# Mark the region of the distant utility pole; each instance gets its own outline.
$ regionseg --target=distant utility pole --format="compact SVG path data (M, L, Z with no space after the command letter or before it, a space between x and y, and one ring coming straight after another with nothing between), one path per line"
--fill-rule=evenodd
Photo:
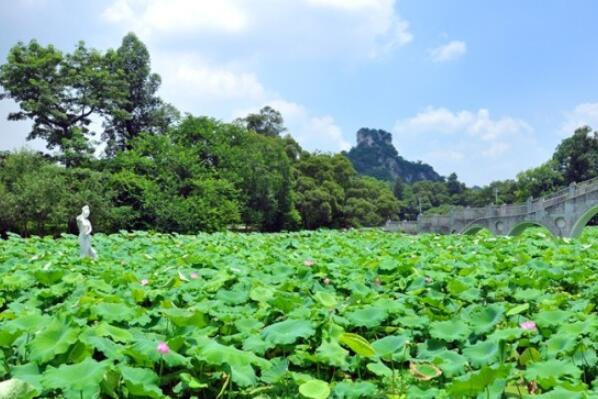
M422 214L422 208L421 199L418 195L417 199L418 197L419 210L419 214Z
M495 205L498 205L498 187L494 187L495 201Z

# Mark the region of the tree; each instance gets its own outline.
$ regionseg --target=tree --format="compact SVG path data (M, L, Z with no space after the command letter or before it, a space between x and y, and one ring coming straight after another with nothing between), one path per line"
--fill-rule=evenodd
M196 155L196 161L208 167L220 176L232 182L238 191L242 221L247 225L268 231L274 231L295 226L298 222L292 195L291 164L286 152L285 141L277 137L264 136L248 130L237 124L223 123L210 118L188 116L178 126L170 131L169 135L179 144L192 149Z
M258 114L249 114L244 118L240 118L234 121L248 129L267 136L278 136L287 129L284 126L284 121L281 113L269 106L265 106L260 110Z
M150 65L150 56L146 47L137 37L134 33L129 33L123 38L121 46L115 51L109 51L106 56L109 61L110 70L122 79L124 88L123 101L115 104L116 105L107 115L103 137L107 142L106 153L113 156L116 151L130 148L130 141L142 132L147 132L153 134L164 133L173 121L177 120L179 116L177 111L172 105L164 103L156 94L161 82L160 75L151 72Z
M400 200L404 198L405 186L405 184L400 176L396 178L396 179L393 186L393 194L394 194L396 198Z
M556 191L564 185L563 177L558 170L558 165L552 160L538 167L527 170L522 172L517 175L517 200L520 202L524 202L530 197L538 198L545 194Z
M10 154L0 162L0 234L9 231L23 235L35 234L40 235L52 234L57 235L66 231L73 233L77 231L75 217L80 211L83 205L88 204L92 209L92 219L95 231L113 231L114 223L113 213L117 207L111 203L111 193L108 182L109 178L108 174L86 168L64 168L38 154L27 151L21 151Z
M165 232L194 233L201 231L213 231L225 229L228 225L238 223L240 210L238 199L238 191L232 182L219 175L218 171L198 159L198 148L178 141L178 138L168 135L152 135L148 133L143 133L132 141L130 150L118 153L109 163L113 173L112 188L115 193L115 202L122 206L128 206L135 217L124 221L132 228L154 229Z
M553 159L558 166L558 170L563 174L565 184L583 181L598 176L598 132L592 132L590 127L586 126L576 130L572 136L562 141L556 150Z
M20 111L9 114L9 120L33 119L33 125L27 139L41 138L46 140L48 149L59 148L62 153L62 161L68 166L75 166L81 163L92 154L93 149L89 142L91 118L93 114L103 115L113 109L122 99L123 82L118 73L111 73L106 66L106 58L97 51L87 49L83 42L79 42L74 52L70 54L64 54L50 45L44 48L34 40L27 45L19 41L9 52L6 64L0 65L0 84L5 90L0 97L14 99L19 105Z
M456 174L457 173L451 173L448 178L447 181L447 187L448 191L451 196L461 194L465 189L465 185L462 183L460 183Z

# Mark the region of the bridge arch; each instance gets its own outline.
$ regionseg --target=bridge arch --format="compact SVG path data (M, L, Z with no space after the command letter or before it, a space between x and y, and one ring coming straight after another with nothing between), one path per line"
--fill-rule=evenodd
M598 214L598 203L583 213L575 222L572 228L570 236L573 238L576 238L580 236L584 228L587 224L594 216Z
M517 236L524 232L527 229L531 227L541 227L547 230L552 234L554 234L549 227L539 222L533 221L525 220L523 221L518 223L513 226L510 231L509 230L508 236Z
M473 235L483 230L487 230L491 232L491 230L487 228L489 227L482 225L484 224L475 223L470 224L463 229L460 234L467 235Z

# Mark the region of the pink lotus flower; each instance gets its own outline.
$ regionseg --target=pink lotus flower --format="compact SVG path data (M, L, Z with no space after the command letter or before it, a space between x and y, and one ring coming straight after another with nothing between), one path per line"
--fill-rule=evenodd
M141 280L140 279L140 284L143 286L145 286L149 284L149 280L145 278Z
M161 354L168 354L170 351L170 349L167 343L165 342L160 342L157 347L157 351Z
M314 265L316 263L311 259L307 259L304 261L304 265L308 267L310 267Z
M190 275L191 279L197 279L199 276L197 272L191 272Z
M329 285L331 281L330 279L326 277L327 278L324 278L323 282L325 285Z
M520 322L520 327L525 330L531 330L529 331L536 330L537 330L537 327L535 322L533 321L526 321L521 323Z

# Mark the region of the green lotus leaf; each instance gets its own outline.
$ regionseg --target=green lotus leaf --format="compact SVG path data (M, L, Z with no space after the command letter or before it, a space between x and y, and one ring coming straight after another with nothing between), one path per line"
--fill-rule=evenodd
M99 393L100 389L100 384L105 374L110 366L110 362L106 360L101 362L97 362L91 358L87 358L82 362L71 365L64 364L57 368L49 366L44 373L42 379L43 386L49 389L61 389L67 391L73 390L78 391L96 392Z
M472 329L464 322L459 320L449 320L445 321L440 321L431 323L430 328L430 335L434 338L440 339L448 342L453 341L463 341L472 333Z
M252 335L246 339L243 343L242 350L252 352L258 355L264 355L266 352L272 345L268 343L259 335Z
M566 322L571 316L571 312L560 310L554 310L550 311L544 311L539 313L533 317L533 319L539 327L554 327L559 326Z
M132 319L136 316L136 312L134 310L131 306L124 303L114 303L104 302L95 306L93 310L99 316L104 320L108 322L121 321L127 321Z
M323 341L316 351L316 360L320 362L334 367L345 368L347 367L347 357L349 352L340 346L337 342L331 341Z
M570 390L562 387L556 387L556 388L548 392L535 396L534 395L534 399L586 399L592 396L585 396L583 392L575 391Z
M423 389L415 385L411 385L408 389L406 398L429 399L435 399L441 397L439 389L433 388L425 388Z
M336 296L330 293L323 291L318 291L314 296L315 299L323 306L328 309L332 309L336 307L337 305L337 300Z
M47 286L50 286L58 282L62 279L65 274L65 271L61 269L51 268L47 270L42 269L38 270L33 273L36 279L41 283Z
M371 328L379 326L388 316L387 310L385 308L374 306L366 306L366 307L350 312L344 316L350 321L351 325L358 327L362 327Z
M375 363L370 363L366 366L368 370L369 370L376 375L380 377L389 377L393 374L392 370L381 362L377 362Z
M260 367L268 367L269 365L267 361L250 352L243 351L234 347L234 346L223 345L212 339L203 337L197 340L197 345L190 351L200 360L202 360L209 364L218 365L226 364L231 365L245 365L254 364Z
M259 331L264 327L264 323L254 318L241 318L236 320L234 324L237 329L242 333L250 334L255 333Z
M265 382L270 384L274 384L281 380L288 373L289 363L286 358L278 357L269 360L270 366L262 371L261 375L261 379Z
M513 316L524 312L528 310L529 308L529 303L525 303L512 307L506 314L506 316Z
M368 341L360 335L352 333L344 333L340 336L339 341L340 343L350 348L354 352L359 355L365 357L371 357L376 355L376 351Z
M11 334L18 334L25 332L32 334L37 332L45 327L48 323L50 319L48 316L35 313L31 314L23 314L16 318L12 320L6 321L0 326L0 333L5 331ZM2 344L0 340L0 347Z
M57 320L55 320L42 331L34 337L30 344L30 356L31 360L41 363L47 363L57 355L65 353L77 341L79 334L79 329L68 326Z
M198 310L191 310L176 308L169 308L162 311L163 315L175 325L181 327L190 326L198 328L204 328L207 324L206 317L203 313Z
M125 347L121 345L117 344L110 340L110 339L93 335L87 335L83 334L80 338L82 342L94 348L105 355L108 358L120 360L124 360L124 351Z
M571 360L550 359L550 360L539 362L535 362L528 366L528 367L524 373L525 378L529 381L532 380L537 381L540 386L545 389L552 388L565 378L571 378L578 379L582 372Z
M274 290L268 287L262 286L257 286L252 288L249 295L252 300L258 302L266 302L273 298L274 294Z
M312 379L304 383L299 386L299 393L303 396L307 398L314 399L325 399L329 397L331 392L330 388L327 382L316 379Z
M247 364L237 364L229 364L232 380L234 382L238 385L242 387L246 387L254 385L256 382L256 376L255 371L251 365Z
M467 358L470 363L475 367L479 367L491 364L498 360L499 352L499 346L497 341L485 340L464 348L463 353Z
M112 340L123 343L127 343L133 340L133 336L128 330L108 324L108 323L103 322L97 324L94 328L90 329L95 334L102 337L109 336Z
M284 345L293 343L300 338L307 338L315 334L315 330L312 326L310 321L306 320L294 320L290 319L281 322L275 323L264 328L262 334L265 340L270 343L276 345Z
M546 350L546 354L550 357L557 357L557 355L563 356L568 355L572 353L576 346L578 341L577 337L567 334L560 333L558 334L553 334L545 343Z
M152 369L130 367L125 365L120 365L119 368L122 378L130 395L132 395L156 399L161 399L166 397L158 386L159 382L159 377Z
M375 341L371 344L375 351L378 355L386 360L393 360L397 361L405 359L405 345L409 340L409 336L397 335L390 335Z
M365 381L360 381L356 382L348 380L350 381L343 381L337 384L334 388L334 395L340 399L362 399L375 397L378 392L378 388L374 383Z
M498 304L493 304L485 306L476 306L466 317L466 322L470 324L475 334L483 334L490 331L501 321L504 310L502 306Z
M443 350L435 353L431 358L434 364L436 364L442 371L444 375L448 377L452 377L460 375L464 373L466 369L468 363L466 358L462 355L454 351L447 350Z
M490 340L501 341L506 341L511 342L516 340L520 338L523 334L524 330L519 327L513 327L509 328L498 328L486 337Z
M451 397L459 398L464 397L474 397L483 392L498 379L502 379L508 376L511 369L511 365L501 365L503 366L493 367L486 366L476 372L471 372L455 380L447 386L446 390Z

